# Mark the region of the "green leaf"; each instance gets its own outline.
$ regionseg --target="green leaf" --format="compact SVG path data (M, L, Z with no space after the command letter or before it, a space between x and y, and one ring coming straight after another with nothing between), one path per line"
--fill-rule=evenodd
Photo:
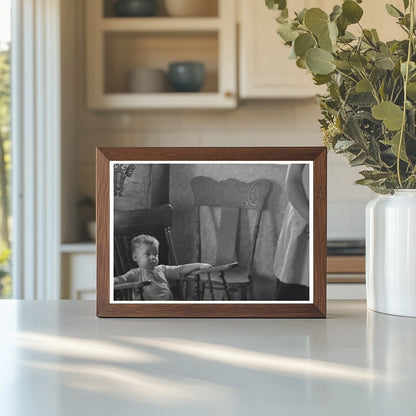
M305 15L307 11L307 10L305 7L302 11L296 14L296 18L299 22L303 23L304 21Z
M371 84L368 80L364 79L363 79L356 84L356 91L360 93L361 92L371 92L372 88L371 89Z
M318 35L326 30L327 30L328 16L322 9L318 8L312 8L307 10L305 14L304 23L309 30L316 35Z
M385 7L388 13L392 16L397 18L402 17L405 15L398 9L394 6L390 4L386 4Z
M344 152L349 149L349 148L355 144L353 141L349 140L338 140L335 145L334 147L334 151L337 152Z
M309 49L313 48L316 44L316 42L314 38L311 34L307 33L301 33L295 40L294 45L294 49L297 57L305 57Z
M313 79L316 85L321 85L329 83L331 80L331 76L329 75L323 75L315 74L313 77Z
M348 43L356 39L356 36L352 33L348 31L345 31L344 35L340 37L339 37L338 41L344 43ZM337 28L339 32L339 28L337 24Z
M400 106L397 105L390 101L384 101L379 104L372 107L372 114L375 119L383 121L383 122L387 129L394 131L401 129L403 115L403 111Z
M380 40L376 29L371 29L371 31L373 38L376 42L379 42Z
M359 155L354 158L353 157L350 161L350 165L351 167L355 167L361 165L366 161L367 157L365 153L363 152L362 151Z
M397 157L399 152L400 136L400 132L398 132L398 133L394 135L391 141L383 140L381 142L391 147L391 150L396 157ZM402 145L400 149L400 154L399 158L404 161L408 163L408 159L406 154L405 145L405 140L402 140Z
M318 44L320 48L325 50L329 52L333 52L334 50L334 45L331 39L329 31L329 30L328 26L327 29L319 34L318 37Z
M352 67L351 63L347 61L341 60L333 60L332 63L338 68L342 70L350 70Z
M364 171L358 172L367 179L377 180L384 179L390 176L392 174L389 172L382 172L375 170L372 170L368 171Z
M407 84L407 97L411 99L416 100L416 82L411 82Z
M395 62L394 62L392 57L381 56L381 54L378 54L380 55L376 57L375 62L376 67L386 70L393 70L394 68Z
M286 8L287 4L286 0L265 0L265 3L268 8L272 10L282 10Z
M342 7L338 5L334 5L332 13L329 16L331 22L335 22L342 14Z
M353 54L355 55L352 55L349 61L353 67L359 70L362 70L368 63L366 59L362 56L358 54Z
M405 10L409 7L409 0L403 0L403 2Z
M335 65L332 63L333 59L333 55L329 52L319 48L313 48L308 51L306 55L306 62L310 71L315 75L316 74L325 75L331 73L335 69Z
M341 37L345 35L347 27L348 27L348 23L345 18L341 15L342 16L339 16L336 22L338 29L338 31Z
M277 31L278 33L287 44L289 44L293 41L295 40L298 35L298 32L292 29L292 27L288 24L280 24Z
M349 0L345 0L342 6L343 11L342 15L349 24L353 24L359 22L363 14L363 10L355 1Z
M299 57L296 59L296 63L297 67L301 68L302 69L308 69L305 58L303 57Z

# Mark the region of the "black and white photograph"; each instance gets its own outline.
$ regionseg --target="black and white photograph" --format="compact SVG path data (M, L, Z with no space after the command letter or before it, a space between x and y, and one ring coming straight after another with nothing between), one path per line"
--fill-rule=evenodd
M238 161L234 162L212 161L110 161L110 303L160 303L175 302L198 303L313 303L313 244L309 243L313 235L313 204L308 203L313 197L313 163L309 161Z

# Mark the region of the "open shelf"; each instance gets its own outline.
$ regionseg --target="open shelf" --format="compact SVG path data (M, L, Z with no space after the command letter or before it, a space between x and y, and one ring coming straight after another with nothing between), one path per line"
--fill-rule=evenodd
M166 109L171 108L204 109L236 108L237 102L236 41L236 16L235 3L228 0L212 0L218 11L215 16L191 17L168 17L162 8L159 15L154 17L114 17L112 1L90 0L86 3L87 11L87 97L88 107L92 109ZM167 81L166 87L140 89L140 91L158 91L150 93L137 93L137 89L129 88L129 75L132 71L144 68L162 70L167 75L170 63L185 61L201 62L205 69L205 79L200 91L189 93L176 93Z

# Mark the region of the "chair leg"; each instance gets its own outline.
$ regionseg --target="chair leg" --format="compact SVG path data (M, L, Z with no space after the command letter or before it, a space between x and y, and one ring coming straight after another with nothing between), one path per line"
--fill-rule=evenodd
M206 274L208 275L209 289L210 289L211 297L212 300L215 300L213 285L211 278L211 277L210 273Z
M219 272L219 277L221 278L222 284L222 288L225 294L226 298L226 300L230 300L230 296L227 283L224 276L224 272Z
M197 274L195 278L194 293L194 300L201 300L201 292L200 287L201 283L200 280L200 276L198 275Z

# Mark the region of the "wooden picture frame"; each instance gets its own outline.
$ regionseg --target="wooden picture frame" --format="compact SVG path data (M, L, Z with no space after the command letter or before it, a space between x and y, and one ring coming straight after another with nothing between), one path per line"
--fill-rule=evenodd
M97 148L96 198L97 202L97 317L151 317L280 318L326 318L326 223L327 201L326 193L327 181L327 150L323 147L309 147L167 148L138 147L134 148ZM135 200L130 201L127 196L146 199L145 206L154 205L150 199L159 200L166 194L171 205L179 207L177 217L183 222L175 228L174 215L172 237L182 245L188 244L187 233L195 231L193 226L188 230L189 217L197 204L195 196L193 204L188 195L192 180L198 172L212 172L212 181L228 185L238 179L250 185L258 182L258 175L268 176L271 187L269 198L265 203L263 212L271 211L267 214L263 214L262 221L279 221L279 227L261 223L255 227L260 230L253 257L254 270L267 267L264 276L259 274L249 285L252 295L247 296L242 292L232 292L233 297L241 294L239 298L229 297L227 281L223 286L216 286L206 280L192 280L190 290L180 281L177 286L185 295L183 300L146 300L141 291L141 300L115 300L115 294L120 286L114 283L115 254L114 214L123 214L124 210L118 207L120 202L137 204ZM285 181L286 173L292 165L300 165L311 174L307 183L309 195L309 227L306 232L309 246L304 257L310 259L303 262L308 265L308 297L301 299L274 299L270 288L275 282L269 266L279 264L280 254L276 251L274 259L270 259L281 233L290 202ZM147 185L144 191L135 191L144 177L153 186L156 178L166 178L159 182L167 186L168 192L156 192ZM161 174L138 174L145 168L152 172L159 169ZM198 286L198 297L187 299L187 295L194 292ZM203 296L199 292L201 283L203 287ZM126 211L132 211L132 207L125 206ZM229 178L228 172L233 172L233 178ZM183 252L188 253L190 249L186 247ZM219 300L214 296L220 292Z

